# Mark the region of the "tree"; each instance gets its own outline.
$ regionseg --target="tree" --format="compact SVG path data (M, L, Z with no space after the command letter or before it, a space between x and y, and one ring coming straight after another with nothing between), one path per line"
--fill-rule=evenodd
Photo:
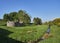
M27 14L25 14L24 17L24 22L25 24L29 24L31 21L30 16Z
M53 23L56 25L60 24L60 18L57 18L53 20Z
M16 18L17 12L12 12L8 14L4 14L3 19L6 21L10 20L8 21L14 21Z
M8 14L4 14L3 18L6 22L7 20L8 22L9 18Z
M42 23L42 20L41 19L37 17L38 18L34 18L33 20L34 24L39 25L43 24Z
M4 14L3 19L7 21L7 20L12 21L17 21L21 23L28 24L31 22L31 19L27 12L23 10L19 10L18 12L12 12L8 14Z
M20 22L22 21L22 22L26 24L31 22L30 16L23 10L19 10L18 12L18 16L17 17Z
M46 25L49 23L47 22L42 23L45 25Z
M17 12L13 12L9 13L9 15L10 19L11 17L11 20L15 20L17 15Z
M53 21L49 21L48 23L49 25L53 25Z
M17 17L18 21L23 21L24 19L24 15L23 17L24 11L23 10L19 10L16 17Z

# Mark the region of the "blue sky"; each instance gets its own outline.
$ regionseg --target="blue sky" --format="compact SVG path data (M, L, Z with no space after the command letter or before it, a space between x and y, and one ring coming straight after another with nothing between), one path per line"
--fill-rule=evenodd
M24 10L28 11L27 12L32 18L37 17L41 18L43 22L46 21L53 20L55 18L59 18L60 16L60 0L0 0L0 18L3 18L3 15L6 13L8 13L16 11L16 12L20 10L20 9Z

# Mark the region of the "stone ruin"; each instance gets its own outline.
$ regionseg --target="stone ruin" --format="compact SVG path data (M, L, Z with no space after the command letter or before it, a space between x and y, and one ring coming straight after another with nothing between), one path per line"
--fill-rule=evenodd
M11 21L7 21L7 27L11 27L18 26L16 27L23 26L23 22L17 22Z
M7 21L7 26L10 27L14 27L15 25L16 24L12 21Z

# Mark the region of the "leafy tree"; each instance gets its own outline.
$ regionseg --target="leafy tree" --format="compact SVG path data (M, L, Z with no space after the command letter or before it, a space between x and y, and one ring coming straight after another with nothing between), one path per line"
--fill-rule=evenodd
M28 24L31 22L31 19L29 15L27 15L29 14L25 12L27 11L21 10L17 11L19 12L12 12L8 14L4 14L3 19L7 21L9 20L10 21L17 21L21 23Z
M10 13L9 14L10 20L16 20L17 12L12 12Z
M48 23L49 25L53 25L53 21L49 21Z
M17 12L12 12L8 14L4 14L3 19L6 21L10 20L8 21L14 21L16 18Z
M24 16L22 16L26 13L22 10L19 10L17 16L17 18L21 21L25 20L24 19Z
M21 22L22 22L26 24L31 22L30 16L23 10L19 10L17 16L18 20Z
M41 19L37 17L38 18L34 18L33 20L34 24L39 25L43 24L42 23L42 20Z
M24 22L25 24L29 24L31 22L31 18L30 17L28 14L25 14L24 17Z
M47 22L42 23L45 25L46 25L49 23Z
M57 18L53 20L53 23L56 25L60 24L60 18Z
M3 18L6 22L7 20L8 22L9 18L8 14L4 14Z

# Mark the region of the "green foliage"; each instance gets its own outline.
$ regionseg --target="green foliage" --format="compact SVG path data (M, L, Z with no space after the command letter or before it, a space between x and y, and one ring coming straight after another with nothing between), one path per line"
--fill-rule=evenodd
M53 21L49 21L48 24L53 25Z
M13 12L9 13L9 15L11 19L11 20L15 20L16 18L17 12Z
M9 15L8 14L4 14L3 19L6 21L10 20L9 19Z
M45 25L53 25L53 21L49 21L47 22L42 23Z
M34 18L33 20L34 24L39 25L43 24L42 23L42 20L41 19L37 17L38 18Z
M56 25L60 27L60 23L59 23Z
M25 20L24 19L23 14L24 16L24 11L23 10L19 10L17 16L17 18L21 21Z
M29 24L31 22L31 18L30 17L28 14L25 14L24 17L24 22L25 24Z
M60 18L57 18L53 20L53 22L55 25L59 25L60 23Z
M42 24L47 25L48 25L48 22L45 22Z
M25 24L29 24L31 21L31 19L29 15L27 15L29 14L25 12L27 11L21 10L17 11L19 12L12 12L8 14L4 14L3 19L6 21L10 20L8 21L14 21L23 22Z
M23 10L19 10L18 15L17 13L17 17L21 23L21 21L25 24L27 24L31 22L31 19L29 15Z
M3 19L6 21L13 21L17 18L16 17L17 12L12 12L8 14L4 14Z

